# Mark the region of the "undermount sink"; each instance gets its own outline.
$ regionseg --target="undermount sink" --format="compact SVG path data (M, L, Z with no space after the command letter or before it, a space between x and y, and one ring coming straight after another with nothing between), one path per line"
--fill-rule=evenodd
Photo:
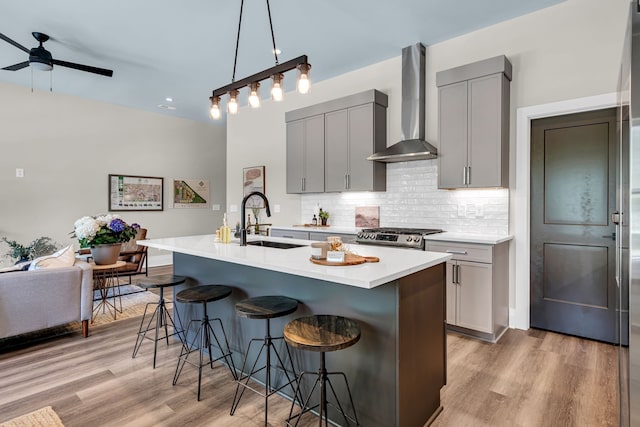
M266 247L282 249L288 249L302 247L307 245L296 244L283 242L278 242L262 240L251 241L247 242L247 245L259 246Z

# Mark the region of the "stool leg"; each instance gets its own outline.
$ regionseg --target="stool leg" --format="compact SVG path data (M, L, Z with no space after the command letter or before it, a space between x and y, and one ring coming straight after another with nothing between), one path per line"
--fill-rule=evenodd
M224 338L226 353L221 344L210 323L208 323L208 327L212 336L213 336L216 341L218 348L221 350L222 356L225 360L234 380L238 380L238 375L236 371L235 365L233 361L232 355L225 331L222 325L221 319L217 318L213 321L218 321L220 324L221 330ZM213 362L216 360L211 360L211 367L213 370Z
M342 413L346 423L349 424L346 413L343 409L331 382L329 376L334 375L339 375L343 377L347 390L349 398L350 403L352 408L355 422L357 426L360 426L352 396L346 375L342 372L331 372L327 374L327 381L330 387L334 397L338 405L340 412Z
M136 342L132 356L132 358L135 358L138 351L144 338L145 338L146 334L150 329L151 324L157 314L158 308L157 303L147 303L143 315L137 337ZM154 305L156 306L147 324L147 326L143 331L144 322L147 315L147 311L150 305Z
M192 341L190 346L186 338L182 343L182 347L181 352L178 359L178 363L174 374L173 385L176 384L179 377L183 368L187 361L189 355L194 351L195 347L195 343L198 339L201 332L199 328L197 332L196 330L196 335ZM186 329L190 331L192 323L196 321L191 320Z
M236 392L235 392L231 410L229 415L233 415L238 406L243 394L250 379L252 374L256 373L255 368L264 349L264 344L260 349L260 350L255 360L250 372L243 378L238 378L237 383ZM246 363L250 352L251 344L257 341L263 341L260 339L252 339L249 344L247 348L247 352L244 359L242 367L241 372L245 372ZM241 386L244 379L245 381L243 388L242 386L242 391L240 391Z
M320 403L319 422L319 426L322 426L323 413L325 418L325 425L326 427L328 418L327 409L326 385L327 377L327 372L325 366L325 352L320 352L320 368L318 372L320 380Z

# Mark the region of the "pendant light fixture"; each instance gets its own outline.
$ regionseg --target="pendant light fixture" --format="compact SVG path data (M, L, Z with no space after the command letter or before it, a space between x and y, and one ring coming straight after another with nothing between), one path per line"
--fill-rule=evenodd
M222 97L228 94L227 110L228 114L236 114L238 110L238 99L239 89L249 86L248 104L253 108L257 108L261 105L259 92L260 82L267 79L271 79L271 99L280 102L283 98L284 90L282 85L285 72L295 69L300 70L297 82L297 91L302 94L308 93L310 84L309 73L311 66L308 62L306 54L281 64L278 61L278 51L276 47L271 16L269 0L266 1L275 61L275 66L235 82L235 78L242 17L244 0L241 0L237 37L232 78L231 83L214 90L210 98L211 104L210 114L213 119L218 119L222 116L219 104Z

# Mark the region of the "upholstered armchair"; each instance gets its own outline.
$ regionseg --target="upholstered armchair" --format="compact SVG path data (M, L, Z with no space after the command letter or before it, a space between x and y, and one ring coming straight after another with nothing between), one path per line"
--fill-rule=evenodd
M129 284L131 284L131 276L143 273L148 276L147 265L147 246L136 245L136 241L146 239L147 229L141 227L137 232L136 236L128 242L122 244L121 252L118 259L125 262L127 264L117 269L117 276L129 276Z

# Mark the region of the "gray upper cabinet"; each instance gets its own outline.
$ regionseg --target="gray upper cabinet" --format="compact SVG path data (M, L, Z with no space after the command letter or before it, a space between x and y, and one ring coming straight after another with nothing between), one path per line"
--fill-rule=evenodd
M320 114L302 119L287 122L287 193L311 193L324 191L324 115Z
M504 55L486 60L437 73L436 77L438 89L439 175L439 188L463 188L508 187L509 105L510 94L511 64Z
M325 192L364 191L386 191L386 166L384 163L368 161L367 156L386 147L386 111L383 106L372 103L365 104L325 114Z
M386 191L386 164L367 160L368 156L386 147L386 110L388 98L385 94L375 90L370 90L286 113L287 129L287 193L363 191ZM318 167L322 169L323 185L321 189L309 185L310 173L308 163L305 172L297 159L304 158L314 162L314 178ZM322 117L322 131L318 133L316 120L311 126L307 121ZM302 146L306 147L306 155L301 154ZM307 144L299 144L298 140L305 140ZM321 155L316 152L317 148L322 150ZM300 123L306 123L306 130ZM310 130L316 134L310 135ZM314 146L310 148L311 140Z

